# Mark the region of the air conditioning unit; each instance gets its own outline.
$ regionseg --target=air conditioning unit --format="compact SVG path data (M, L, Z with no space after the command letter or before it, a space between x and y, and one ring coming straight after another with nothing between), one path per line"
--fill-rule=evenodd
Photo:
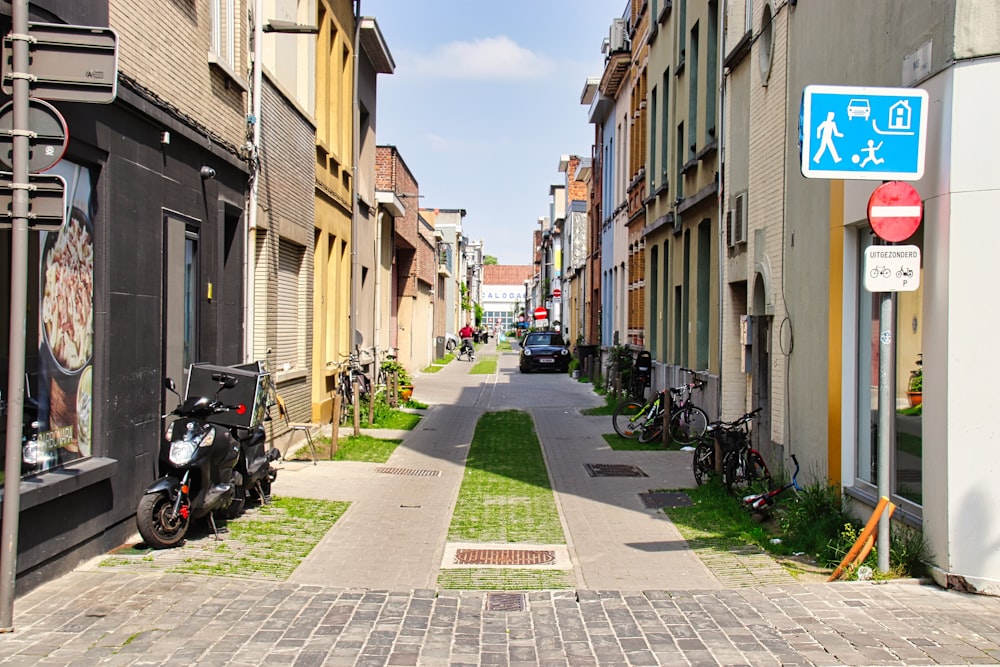
M624 18L616 18L612 24L609 33L609 52L612 53L628 49L626 33L626 23Z

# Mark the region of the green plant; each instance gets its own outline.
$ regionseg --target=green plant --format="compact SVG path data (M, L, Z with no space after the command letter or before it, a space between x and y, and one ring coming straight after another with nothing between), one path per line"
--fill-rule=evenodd
M578 359L574 357L570 361L568 365L568 372L572 375L573 371L578 370L580 365Z
M380 368L387 376L395 373L398 379L398 385L412 385L412 379L404 367L396 359L387 359L381 363Z
M915 370L911 371L908 383L908 391L915 392L922 392L922 355L918 355L916 363L917 366Z

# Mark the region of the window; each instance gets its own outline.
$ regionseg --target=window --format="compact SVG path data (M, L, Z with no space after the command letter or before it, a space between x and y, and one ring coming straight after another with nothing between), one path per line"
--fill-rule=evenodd
M683 63L685 59L685 52L686 48L685 39L687 30L686 25L686 0L679 0L678 27L678 64Z
M718 44L718 4L715 0L711 0L708 5L707 45L706 62L706 101L705 112L706 144L710 143L715 139L716 133L717 76Z
M654 86L650 93L650 117L652 120L652 126L649 133L649 189L651 193L655 188L657 179L656 150L656 125L658 120L657 107L657 88Z
M210 61L221 66L230 72L236 73L236 63L235 59L236 49L236 35L238 28L236 22L235 0L210 0L210 19L211 23L210 46Z
M662 184L668 184L668 173L669 163L668 159L669 145L669 129L670 125L669 114L669 88L670 74L669 68L665 70L663 75L661 125L662 129L661 136L660 169L662 177Z
M759 37L758 63L761 76L761 83L766 86L769 78L773 54L773 25L771 8L768 3L763 10L761 29Z
M712 226L711 220L706 218L698 226L697 232L696 303L696 368L708 368L710 344L709 338L711 313L710 305L711 265L712 254L711 250Z
M305 339L301 323L305 321L307 316L305 299L306 291L304 283L303 270L305 247L281 237L279 241L279 252L277 286L277 347L275 354L278 372L296 369L303 370L306 362L305 347Z
M697 118L698 96L699 34L697 21L691 30L690 43L690 52L688 76L689 87L688 100L688 159L694 159L697 149Z

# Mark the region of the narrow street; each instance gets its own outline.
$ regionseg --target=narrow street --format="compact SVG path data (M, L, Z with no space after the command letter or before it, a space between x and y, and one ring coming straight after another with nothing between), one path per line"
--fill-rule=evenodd
M175 574L101 567L96 560L17 599L14 632L0 636L0 664L91 665L567 665L834 665L997 664L1000 660L1000 599L952 592L917 582L801 583L765 557L708 557L692 552L660 510L645 508L639 494L654 489L692 486L689 452L616 452L600 436L612 429L608 417L582 417L577 410L601 403L590 387L561 374L520 374L516 354L500 354L497 375L469 375L470 363L453 361L439 373L417 375L415 398L429 405L425 419L403 441L387 464L284 462L273 491L278 495L352 501L351 507L286 582ZM477 418L486 410L523 409L532 415L545 455L568 542L552 566L571 571L577 586L564 590L498 592L437 590L437 578L454 546L447 543L448 527ZM649 477L590 477L585 464L635 466Z

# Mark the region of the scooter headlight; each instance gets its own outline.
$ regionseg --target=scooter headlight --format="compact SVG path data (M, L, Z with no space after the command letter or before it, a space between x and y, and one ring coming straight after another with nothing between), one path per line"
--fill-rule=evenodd
M177 466L183 466L188 464L194 457L197 450L197 446L194 442L187 440L179 440L171 442L169 457L170 462Z
M215 432L211 426L198 424L194 422L188 422L183 437L171 441L170 451L168 457L171 463L178 466L187 465L194 458L198 448L211 447L214 442ZM171 436L175 422L167 429Z

